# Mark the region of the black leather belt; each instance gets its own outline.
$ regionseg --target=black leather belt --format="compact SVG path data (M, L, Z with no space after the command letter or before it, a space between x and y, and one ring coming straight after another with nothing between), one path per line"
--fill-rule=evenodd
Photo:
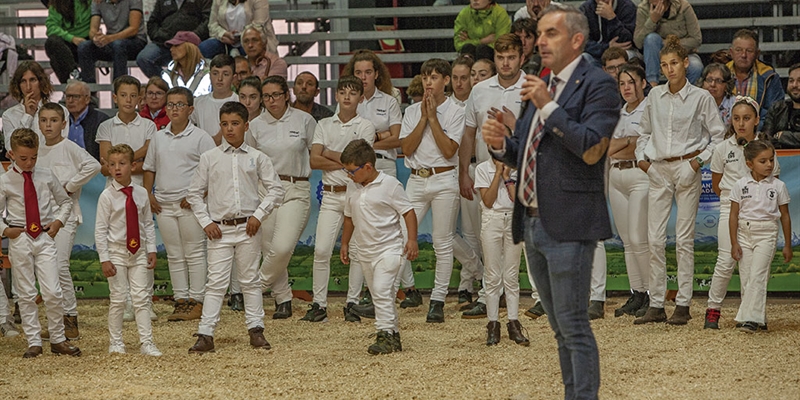
M533 207L529 207L526 209L526 213L528 217L534 217L538 218L540 216L539 213L538 208Z
M376 153L376 154L376 158L379 159L386 159L389 158L383 155L384 154Z
M240 217L242 218L228 219L229 220L214 221L212 222L226 226L235 226L246 223L249 217Z

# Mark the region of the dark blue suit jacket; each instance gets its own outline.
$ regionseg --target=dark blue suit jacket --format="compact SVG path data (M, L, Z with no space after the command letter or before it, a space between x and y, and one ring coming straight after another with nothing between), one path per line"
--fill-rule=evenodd
M559 108L549 116L545 124L545 133L538 148L536 174L538 207L543 228L553 238L559 241L601 240L612 236L604 187L604 162L609 141L619 118L619 94L614 79L599 68L590 65L585 59L581 59L557 101ZM527 144L532 120L537 109L531 102L517 121L514 135L506 140L506 152L501 159L507 164L523 170L524 148ZM517 199L514 210L512 228L514 243L523 241L525 208Z

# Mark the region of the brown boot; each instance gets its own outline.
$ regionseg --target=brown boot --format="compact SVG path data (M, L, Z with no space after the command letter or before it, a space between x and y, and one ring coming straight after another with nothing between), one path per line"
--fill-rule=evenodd
M487 336L486 345L488 346L497 345L500 340L500 323L497 321L490 321L487 325Z
M65 333L65 337L69 340L77 340L80 336L78 326L78 321L77 316L71 316L65 315L64 318Z
M51 343L51 352L55 354L61 355L80 356L81 352L79 348L75 346L73 346L66 340L62 342L55 344Z
M187 307L187 311L186 315L188 317L184 320L200 320L202 316L203 303L190 299Z
M635 319L634 322L635 325L650 323L665 322L667 318L663 307L661 308L649 307L644 315L640 318Z
M186 316L188 301L187 299L176 299L174 306L174 310L172 314L168 317L168 321L184 321Z
M256 327L248 330L248 332L250 339L250 345L255 348L261 348L267 350L271 349L270 345L265 338L263 334L264 328L262 327Z
M189 354L202 354L206 353L215 352L214 344L214 340L212 336L205 335L197 333L193 335L193 336L198 338L196 342L189 350Z
M516 343L523 346L529 346L530 343L528 339L523 335L522 330L523 328L518 320L510 320L507 325L508 332L509 338Z
M672 325L686 325L691 318L689 306L676 306L676 307L672 315L666 322Z
M40 356L42 353L42 347L40 346L30 346L23 355L23 358L34 358Z

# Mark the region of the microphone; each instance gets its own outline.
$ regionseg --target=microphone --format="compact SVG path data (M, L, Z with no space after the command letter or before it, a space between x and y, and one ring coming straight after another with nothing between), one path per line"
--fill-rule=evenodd
M533 54L530 59L522 68L523 71L527 76L528 74L538 76L541 70L541 56L538 54ZM519 117L521 117L525 112L530 101L525 101L522 105L520 110Z

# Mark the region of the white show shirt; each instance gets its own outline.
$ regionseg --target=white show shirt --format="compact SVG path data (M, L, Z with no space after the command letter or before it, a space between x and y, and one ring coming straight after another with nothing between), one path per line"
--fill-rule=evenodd
M318 144L323 145L326 149L337 152L341 152L351 141L359 139L364 139L371 145L373 145L375 133L374 125L368 120L358 115L346 123L342 122L339 118L339 113L331 117L320 120L316 128L313 139L313 144ZM346 172L338 168L337 170L323 171L322 182L327 185L340 186L346 186L351 181L348 177Z
M38 166L50 169L65 189L69 193L73 203L70 220L75 220L79 224L83 222L79 201L82 187L101 171L101 164L85 150L70 140L64 139L52 146L48 146L44 143L40 144L37 162Z
M474 185L475 189L488 188L490 187L497 169L492 159L482 162L475 168L475 178ZM501 180L498 187L498 193L495 201L491 209L498 212L513 212L514 203L511 199L505 186L505 182ZM481 200L480 205L484 210L489 209ZM511 178L516 180L516 171L512 171Z
M353 219L354 229L352 240L357 246L360 256L369 259L394 251L402 253L404 245L401 227L403 215L413 209L412 205L406 194L402 184L395 178L382 172L374 180L365 186L351 181L347 188L344 215Z
M238 102L238 95L234 92L229 97L221 99L213 98L213 92L195 98L194 103L194 112L189 116L192 123L212 136L216 135L220 130L220 120L219 112L222 106L227 102Z
M127 216L126 211L127 195L121 190L125 187L114 179L109 186L104 189L98 200L95 227L95 242L100 262L110 261L109 244L114 244L122 246L127 246ZM142 187L132 183L133 190L132 194L137 210L140 240L144 242L137 252L146 249L147 253L153 253L157 251L155 229L147 191Z
M32 178L36 191L39 208L40 222L43 227L57 219L66 224L72 209L72 200L49 168L36 167L32 173ZM0 212L5 210L7 218L0 218L0 233L10 226L26 227L24 188L24 178L21 171L13 163L6 173L0 176Z
M45 139L39 128L39 112L43 103L40 101L38 105L38 111L32 116L26 113L24 105L20 103L6 110L2 115L4 143L6 150L11 150L10 141L13 131L18 128L29 128L38 134L40 144L45 142ZM62 131L62 136L67 139L69 135L69 125L68 123ZM70 114L66 108L61 104L65 116L68 120Z
M640 123L647 101L647 97L645 97L633 111L629 112L626 110L627 104L624 105L620 110L620 118L612 135L612 139L620 139L630 137L638 137L640 134Z
M317 123L310 114L288 107L280 119L275 119L267 110L251 121L249 130L245 140L248 145L259 150L269 156L277 173L281 175L296 177L309 177L311 173L310 160L310 149L317 125Z
M120 144L127 144L132 148L134 152L143 147L146 142L150 140L157 130L155 123L148 119L143 118L137 113L135 117L131 122L127 124L120 120L118 114L114 117L103 122L99 125L95 141L98 143L103 142L110 142L112 146ZM132 175L133 182L141 186L143 183L143 178L142 174ZM107 187L113 179L110 175L107 179ZM107 158L106 154L100 157Z
M279 178L269 158L263 153L244 143L237 149L223 140L222 144L202 154L188 191L187 198L198 221L203 228L215 221L226 220L253 216L263 222L273 209L281 205L284 197L284 190ZM263 200L259 198L259 183L265 188Z
M766 178L760 181L754 180L751 174L742 178L735 183L730 193L730 200L739 204L739 219L749 221L769 221L776 220L780 218L779 206L784 205L789 203L790 199L787 189L783 181L772 176Z
M720 199L726 203L729 199L730 190L737 181L744 177L750 176L750 171L746 164L743 152L743 147L737 144L735 135L720 143L716 148L712 156L710 168L712 172L722 174L722 177L719 184L720 190ZM772 176L778 176L780 173L780 166L776 155L774 168Z
M388 131L390 126L402 124L402 114L398 102L394 97L376 89L372 97L359 103L357 110L357 114L373 123L376 132ZM389 159L396 160L397 156L397 149L389 150L376 150L376 153L384 156Z
M179 202L186 197L190 182L199 163L201 154L214 148L216 144L208 133L190 123L180 134L174 135L171 130L171 121L165 129L158 131L151 140L143 166L143 170L155 172L154 193L157 202Z
M498 76L495 75L479 83L474 86L466 103L465 114L465 123L467 127L476 128L475 153L478 164L491 159L487 146L482 139L482 126L488 117L488 111L493 107L501 111L506 107L518 117L522 102L520 93L525 79L525 73L520 73L517 81L506 89L500 85Z
M422 136L421 142L415 151L409 155L405 155L405 165L409 168L418 169L434 167L458 166L458 152L448 159L444 156L435 141L430 125L426 124ZM463 134L465 117L464 109L456 105L451 97L446 97L445 101L437 107L437 118L445 135L460 145ZM421 110L422 103L417 103L407 107L401 128L400 138L403 139L409 136L419 122L422 115Z

